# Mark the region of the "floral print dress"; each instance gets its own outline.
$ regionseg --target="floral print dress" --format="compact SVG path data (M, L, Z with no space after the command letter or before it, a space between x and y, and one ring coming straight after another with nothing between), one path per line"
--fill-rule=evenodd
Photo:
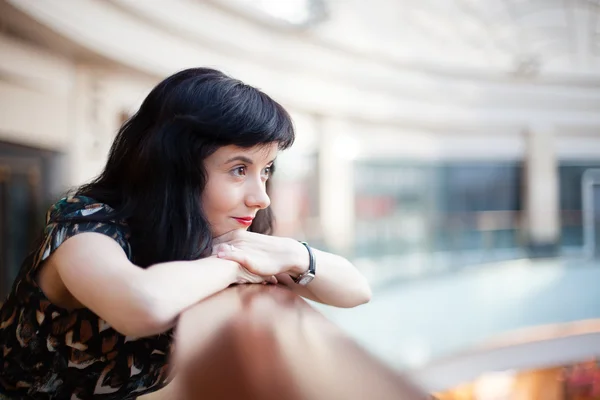
M159 389L167 383L169 374L167 359L171 351L172 331L152 337L138 338L125 336L114 330L111 326L88 309L66 310L51 303L36 283L35 276L41 264L68 238L83 232L97 232L113 238L131 259L127 225L121 221L93 222L59 222L70 219L93 214L102 217L113 211L109 206L83 196L63 198L49 209L42 244L25 260L9 294L0 311L0 398L21 399L130 399Z

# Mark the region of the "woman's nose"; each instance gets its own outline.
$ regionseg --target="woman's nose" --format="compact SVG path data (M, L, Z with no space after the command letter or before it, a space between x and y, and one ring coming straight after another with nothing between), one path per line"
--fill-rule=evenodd
M262 209L267 208L270 204L270 199L266 191L265 183L261 182L259 184L253 185L253 189L247 194L246 199L246 205L249 207Z

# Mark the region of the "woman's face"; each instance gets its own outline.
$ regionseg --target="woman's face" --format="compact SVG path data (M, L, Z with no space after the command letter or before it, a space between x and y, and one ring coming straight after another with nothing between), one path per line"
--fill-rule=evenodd
M272 164L278 152L278 143L273 143L268 145L245 148L232 145L220 147L217 151L205 159L204 165L207 172L208 180L202 195L203 210L208 220L214 238L236 229L247 229L251 224L258 211L270 206L270 200L266 192L266 182L269 177Z

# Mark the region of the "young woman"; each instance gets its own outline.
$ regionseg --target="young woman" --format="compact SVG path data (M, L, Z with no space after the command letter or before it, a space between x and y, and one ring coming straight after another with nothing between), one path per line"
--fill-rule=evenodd
M339 307L352 307L369 301L371 291L365 280L348 261L289 238L270 236L273 221L265 185L273 172L277 152L292 145L295 136L290 118L282 106L260 91L213 69L196 68L179 72L155 86L136 114L122 126L113 144L106 167L98 178L50 207L45 230L39 247L27 258L1 311L0 320L0 393L11 398L58 399L129 399L157 390L166 384L172 330L179 314L193 304L235 283L279 283L306 298Z

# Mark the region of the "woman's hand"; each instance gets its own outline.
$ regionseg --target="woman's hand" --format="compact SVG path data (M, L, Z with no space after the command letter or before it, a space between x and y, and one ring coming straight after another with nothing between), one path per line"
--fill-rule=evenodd
M368 282L348 260L338 255L312 249L318 266L316 278L307 286L297 285L293 279L308 270L309 264L309 254L304 245L292 239L266 235L239 230L233 231L213 239L213 254L223 260L235 261L252 274L259 276L277 276L280 283L299 295L322 303L340 307L351 307L368 302L371 297L371 292Z
M278 283L277 279L273 276L263 276L255 274L249 271L245 268L239 263L234 260L229 260L225 258L218 258L214 255L208 258L213 258L217 260L218 263L229 263L237 265L237 271L234 284L241 284L262 283L264 284L269 283L276 284Z
M277 284L279 282L275 276L269 276L265 277L257 275L252 273L242 266L240 265L238 274L235 283L237 284L260 283L265 284L269 283L273 284Z
M292 239L265 235L236 229L213 240L213 254L220 258L226 259L237 262L251 273L260 276L272 276L284 273L292 275L299 275L308 269L309 258L306 250L303 245Z

